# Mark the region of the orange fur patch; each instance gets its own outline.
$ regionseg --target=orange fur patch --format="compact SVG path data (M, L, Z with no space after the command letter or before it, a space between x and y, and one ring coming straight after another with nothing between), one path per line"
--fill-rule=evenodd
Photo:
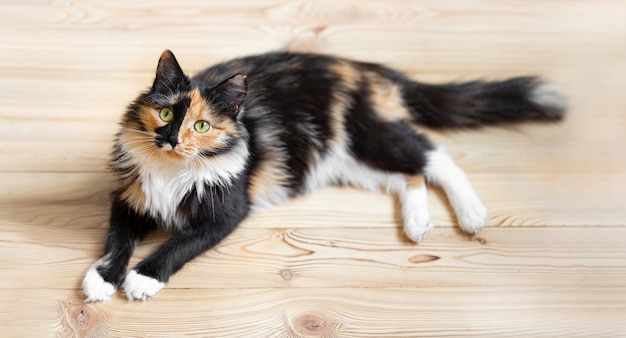
M254 173L250 178L250 182L248 192L251 202L259 201L268 197L269 196L277 196L281 194L281 188L287 185L289 175L284 168L283 164L286 161L277 154L260 162Z
M121 196L123 200L124 200L134 209L138 212L142 212L145 210L146 198L141 188L141 185L139 181L133 181L123 192Z
M407 185L409 188L416 189L423 187L426 183L425 178L423 175L415 175L411 176L407 176L406 179Z
M161 107L157 107L145 105L141 107L139 114L141 116L139 117L146 130L149 132L154 132L158 128L164 126L166 123L162 121L159 117L159 111Z
M410 112L406 109L399 86L391 81L377 74L369 73L365 75L369 82L371 90L370 94L371 102L381 118L388 121L394 121L407 119L411 118Z
M331 105L330 110L332 128L334 137L328 142L331 144L343 143L347 137L345 129L345 114L352 103L352 99L350 93L358 88L361 75L352 63L345 61L338 61L338 62L330 66L330 70L338 75L342 81L342 85L347 89L342 91L334 91L333 96L334 100Z
M329 69L336 74L339 75L343 82L344 86L350 91L354 91L358 88L361 77L361 73L352 63L347 61L340 60L335 63L329 66Z

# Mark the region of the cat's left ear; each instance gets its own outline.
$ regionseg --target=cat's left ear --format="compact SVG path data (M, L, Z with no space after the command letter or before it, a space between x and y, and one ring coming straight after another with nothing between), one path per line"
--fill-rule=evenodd
M189 86L189 80L182 70L174 55L170 50L166 50L161 54L156 71L156 76L153 84L152 91L159 93L170 94Z
M209 91L207 96L210 102L212 103L219 113L226 115L233 118L237 117L241 111L242 106L247 93L247 78L245 75L237 74L223 82Z

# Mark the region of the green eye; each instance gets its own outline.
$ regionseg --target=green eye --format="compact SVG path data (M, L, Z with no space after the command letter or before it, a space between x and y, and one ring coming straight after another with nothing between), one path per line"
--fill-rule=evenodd
M200 120L195 123L194 128L197 131L201 133L204 133L210 130L211 126L208 122L203 120Z
M171 108L162 108L160 111L160 118L165 122L169 122L173 120L174 116L173 112Z

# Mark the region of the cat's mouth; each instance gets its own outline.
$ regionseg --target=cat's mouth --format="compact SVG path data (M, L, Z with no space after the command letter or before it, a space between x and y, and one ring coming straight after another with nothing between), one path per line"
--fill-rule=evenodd
M158 138L156 142L157 147L161 153L177 158L186 157L190 157L190 156L183 148L180 144L176 145L177 146L172 146L172 144L162 141L160 143Z
M186 153L182 148L183 147L178 147L172 148L171 145L168 144L162 148L162 151L168 155L179 157L189 157L189 154Z

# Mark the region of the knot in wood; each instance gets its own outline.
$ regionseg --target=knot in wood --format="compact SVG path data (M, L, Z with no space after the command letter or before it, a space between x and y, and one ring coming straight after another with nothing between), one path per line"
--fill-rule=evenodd
M424 254L418 254L409 258L409 262L415 264L432 262L437 260L441 258L440 257L432 255Z
M304 314L297 318L296 323L296 329L298 333L305 335L321 336L325 336L329 333L329 329L326 321L321 315L315 314L310 313L308 314Z
M284 269L280 271L280 273L281 277L286 280L291 280L293 277L292 273L289 270L285 269Z
M83 304L79 301L69 301L67 302L61 302L61 306L59 320L59 324L57 328L57 334L60 336L75 336L79 337L90 336L101 336L101 313L94 307L90 304Z

